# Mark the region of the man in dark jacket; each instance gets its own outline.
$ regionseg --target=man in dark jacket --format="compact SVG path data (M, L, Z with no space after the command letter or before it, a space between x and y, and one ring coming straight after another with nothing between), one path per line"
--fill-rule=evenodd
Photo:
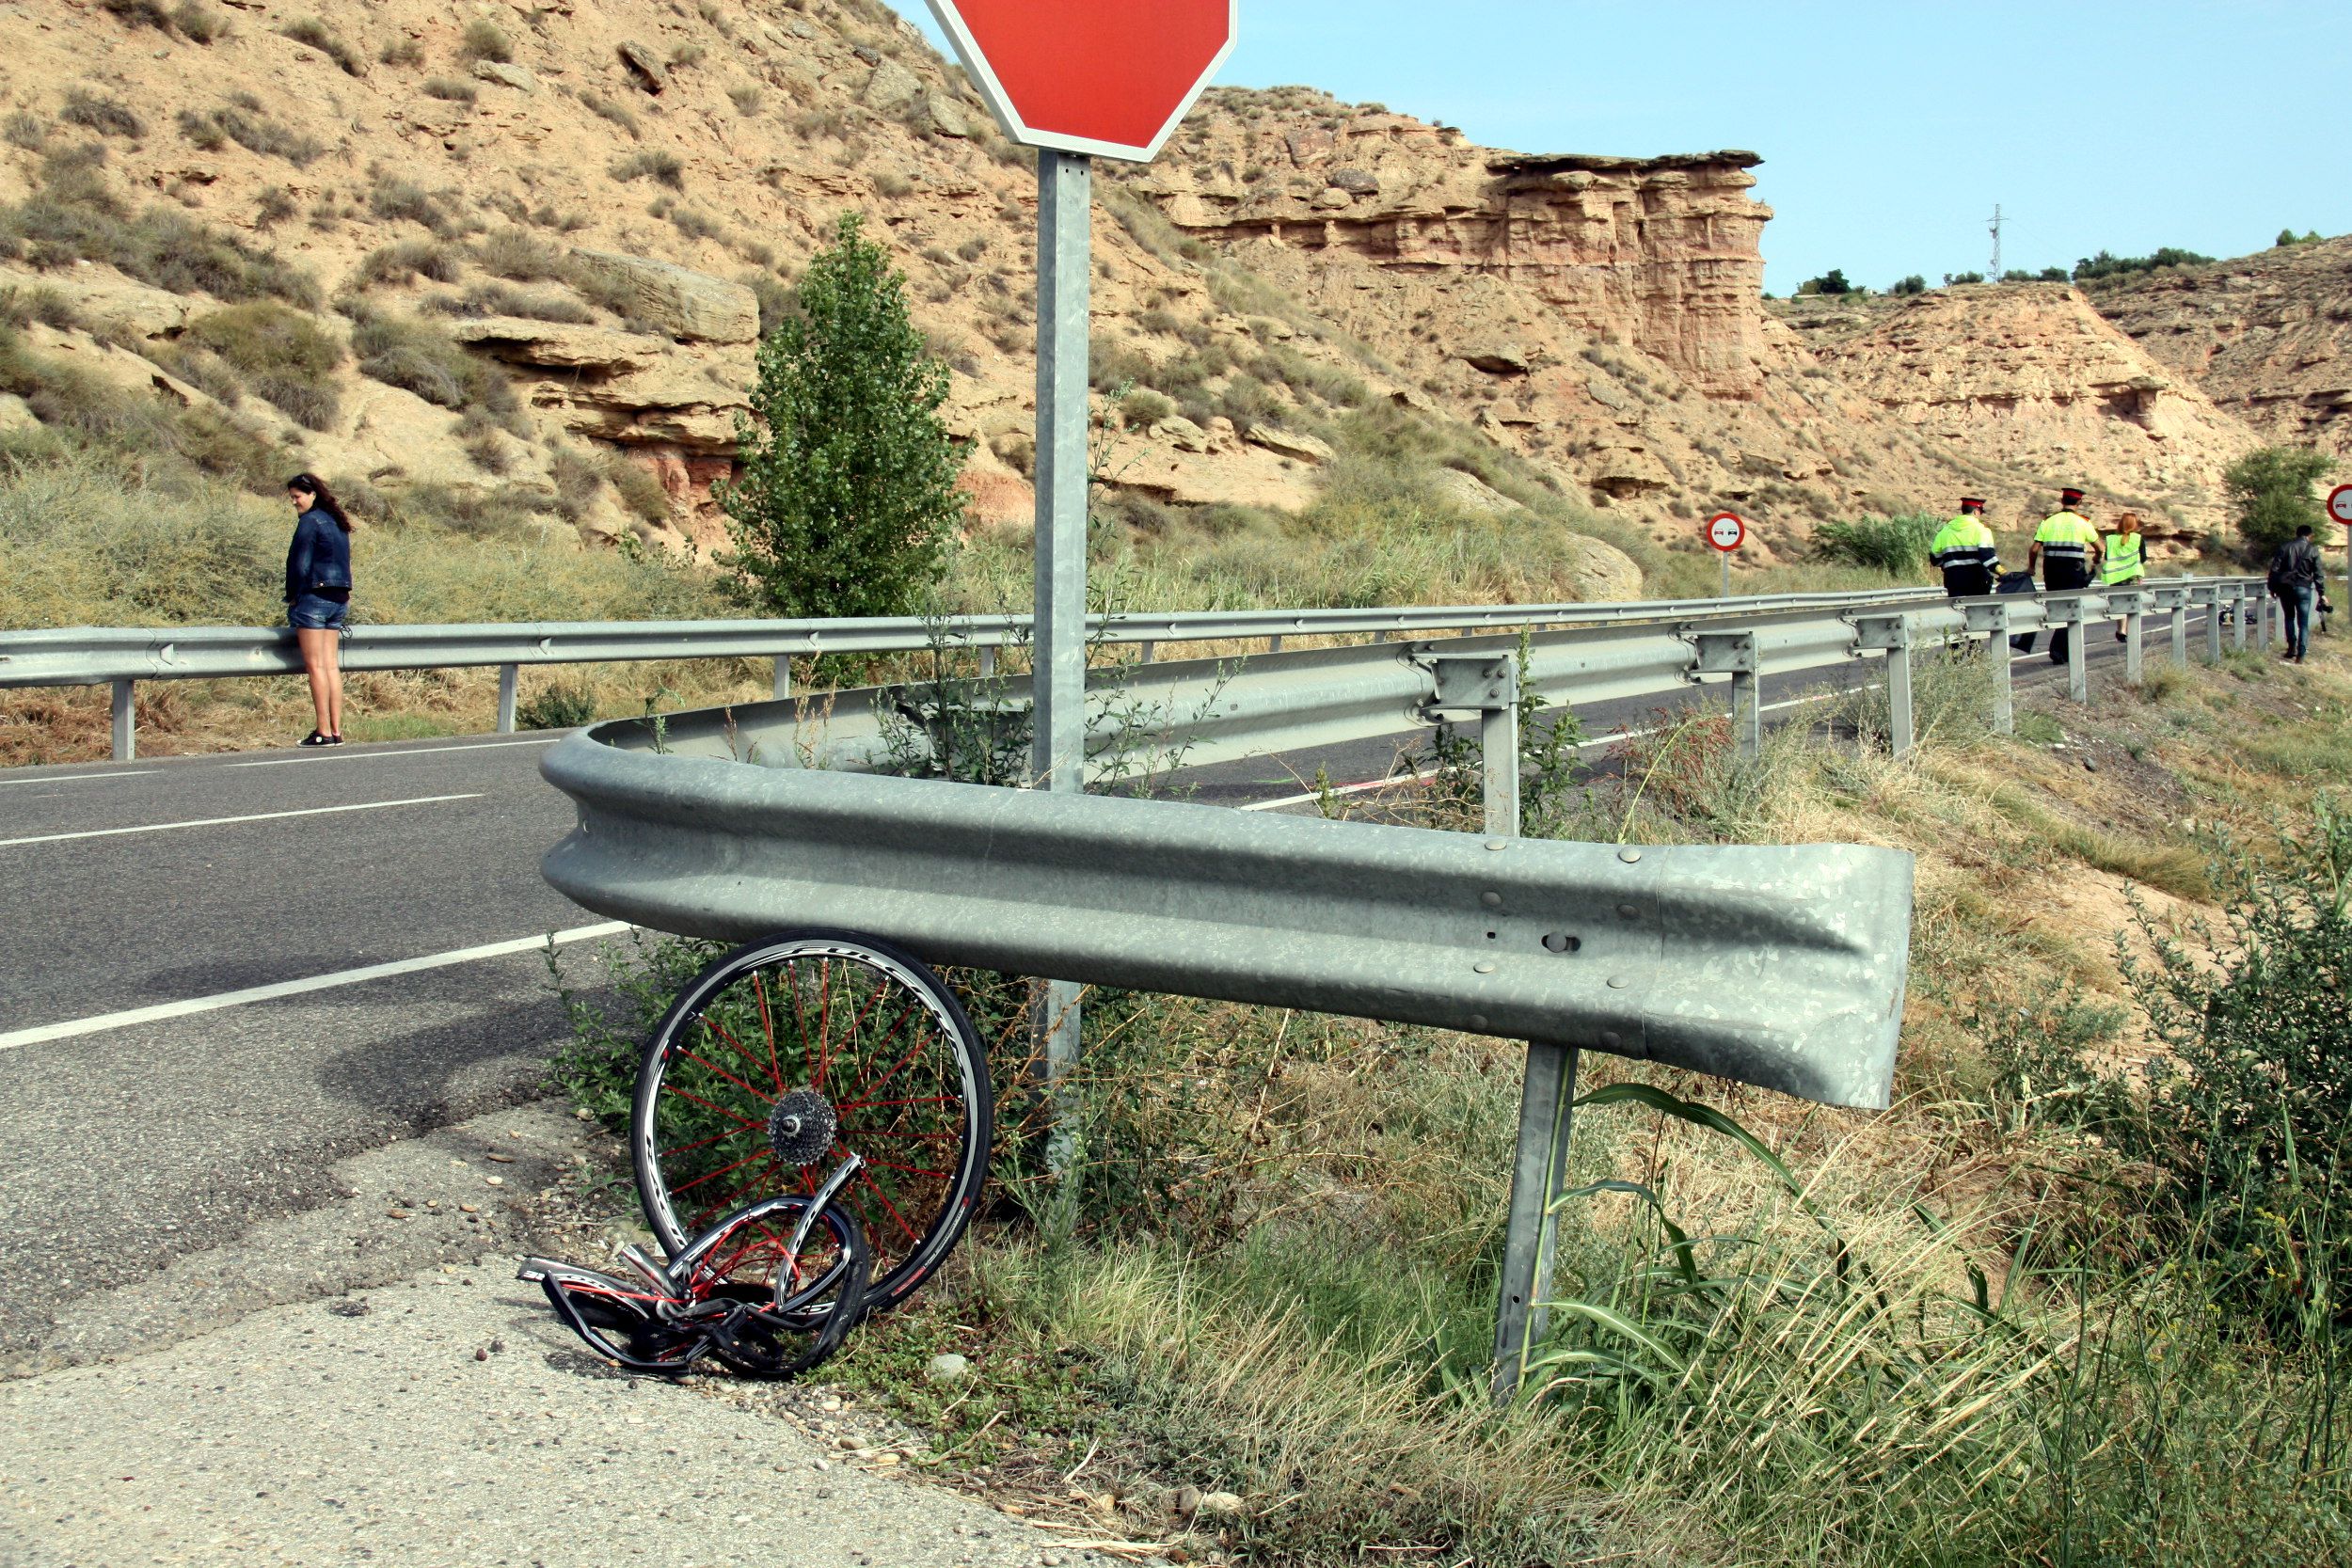
M2324 567L2311 525L2298 527L2296 538L2279 546L2268 568L2268 589L2280 599L2286 619L2287 660L2301 663L2306 658L2312 612L2324 579Z

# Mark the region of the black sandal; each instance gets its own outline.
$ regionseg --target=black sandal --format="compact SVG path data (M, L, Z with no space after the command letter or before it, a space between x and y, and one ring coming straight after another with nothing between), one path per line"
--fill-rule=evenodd
M332 739L314 730L297 745L304 748L311 748L327 746L337 743Z

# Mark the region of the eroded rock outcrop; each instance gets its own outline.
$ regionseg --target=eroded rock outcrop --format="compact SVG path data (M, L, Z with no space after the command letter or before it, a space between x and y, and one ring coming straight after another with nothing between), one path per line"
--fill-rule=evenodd
M2165 269L2139 278L2098 286L2089 296L2099 310L2171 372L2194 381L2216 404L2279 443L2311 445L2338 455L2352 456L2352 236L2203 266Z

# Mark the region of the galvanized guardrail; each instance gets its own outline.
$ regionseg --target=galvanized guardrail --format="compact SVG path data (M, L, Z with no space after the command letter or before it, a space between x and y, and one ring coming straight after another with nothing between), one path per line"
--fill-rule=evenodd
M775 696L790 695L793 657L913 651L935 646L978 650L987 664L999 649L1026 645L1031 625L1025 616L838 620L361 626L351 630L342 644L343 667L356 672L496 666L501 670L498 730L513 733L522 667L713 658L773 659ZM1097 616L1089 634L1102 642L1141 646L1147 663L1161 643L1262 640L1279 653L1286 637L1372 635L1537 626L1586 626L1789 610L1917 603L1937 596L1931 588L1867 593L1762 595L1744 599L1335 610L1211 611ZM304 667L290 628L199 627L172 628L68 628L0 632L0 687L112 686L115 757L128 761L135 754L135 703L136 682L300 674Z
M1760 683L1765 676L1839 669L1863 658L1886 660L1892 739L1899 753L1911 747L1911 653L1915 648L2122 619L2126 628L2125 679L2140 679L2148 613L2168 614L2173 657L2185 660L2191 614L2204 614L2208 657L2221 655L2221 609L2269 601L2255 578L2219 578L2125 590L1842 607L1534 631L1524 637L1527 688L1558 706L1674 694L1701 682L1726 684L1741 745L1752 750L1761 736ZM1426 723L1440 695L1439 662L1517 652L1520 638L1482 636L1436 642L1406 641L1099 669L1089 678L1089 776L1172 760L1205 765L1400 735ZM850 771L904 769L914 722L904 721L902 689L865 689L632 722L636 733L684 754ZM962 695L1017 712L1030 702L1025 676L966 684ZM1995 729L2012 724L2009 661L1992 660ZM2069 637L2069 690L2079 701L2089 699L2086 637ZM2241 644L2250 623L2267 639L2270 615L2235 616ZM622 724L599 733L633 733Z
M566 739L543 760L543 773L578 803L579 826L545 861L548 880L588 909L674 932L741 941L791 926L833 926L888 937L936 961L1515 1037L1529 1041L1498 1307L1495 1386L1505 1397L1521 1384L1542 1334L1579 1053L1588 1048L1689 1068L1841 1106L1886 1104L1905 990L1912 867L1908 854L1859 847L1644 847L1531 842L1518 839L1519 668L1546 696L1570 702L1656 693L1716 676L1730 681L1742 747L1757 744L1763 675L1883 657L1896 750L1909 748L1912 648L2068 626L2070 691L2087 698L2086 630L2114 616L2126 627L2126 679L2140 678L2146 614L2169 614L2174 657L2185 658L2190 613L2204 611L2208 657L2220 657L2225 608L2243 648L2250 621L2266 647L2274 625L2257 578L1950 602L1781 609L1773 614L1355 648L1103 672L1120 700L1097 715L1104 730L1144 728L1195 763L1393 732L1441 717L1480 716L1486 761L1486 833L1464 834L1229 812L1207 807L859 774L884 762L882 722L898 699L883 689L605 724ZM2007 657L1994 657L1995 723L2010 719ZM985 691L986 715L1025 704L1023 681Z

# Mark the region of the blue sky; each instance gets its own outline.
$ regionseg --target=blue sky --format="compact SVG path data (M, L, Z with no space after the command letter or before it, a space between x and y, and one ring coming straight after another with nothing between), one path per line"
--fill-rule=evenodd
M1738 147L1762 153L1758 193L1779 214L1765 232L1769 290L1781 293L1833 265L1868 285L1985 267L1994 204L2006 213L2005 266L2067 265L2101 248L2137 255L2169 244L2225 257L2266 247L2283 225L2334 235L2352 230L2352 12L2343 1L2273 0L1931 5L1631 3L1610 0L1241 0L1243 40L1220 81L1244 87L1301 83L1461 127L1477 141L1515 150L1646 154ZM938 40L923 0L890 0Z

